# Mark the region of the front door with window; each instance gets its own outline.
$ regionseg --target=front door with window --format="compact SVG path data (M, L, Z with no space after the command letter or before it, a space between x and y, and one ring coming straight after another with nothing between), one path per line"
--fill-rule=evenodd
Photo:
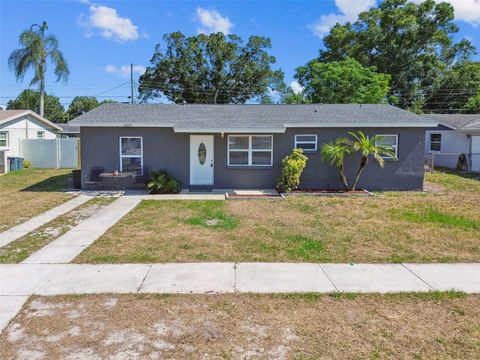
M214 135L190 135L190 185L214 185Z

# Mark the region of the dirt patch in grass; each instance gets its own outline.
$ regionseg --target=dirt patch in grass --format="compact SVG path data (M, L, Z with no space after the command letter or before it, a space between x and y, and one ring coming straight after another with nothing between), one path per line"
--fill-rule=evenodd
M444 194L414 193L396 193L378 194L374 197L342 198L293 197L281 202L271 202L259 200L234 201L230 202L144 201L135 209L77 257L74 261L90 263L231 261L356 262L474 262L480 261L480 230L478 216L480 212L480 195L469 194L459 201L458 195L448 192Z
M18 171L9 173L0 177L0 196L2 200L1 204L0 219L0 232L23 222L36 215L50 209L71 198L71 195L60 190L71 188L71 170L63 169L58 170L44 169L30 169L28 170Z
M0 336L0 358L77 359L113 358L118 359L209 358L242 359L259 358L282 359L319 359L376 358L415 359L421 358L467 359L480 358L480 296L403 295L305 295L221 295L199 296L162 296L108 295L98 296L40 297L31 300Z
M109 204L117 198L109 196L103 196L95 198L67 213L60 216L34 231L5 246L0 249L0 263L18 263L24 260L32 254L54 240L58 238L74 227L83 220L91 216L105 206Z

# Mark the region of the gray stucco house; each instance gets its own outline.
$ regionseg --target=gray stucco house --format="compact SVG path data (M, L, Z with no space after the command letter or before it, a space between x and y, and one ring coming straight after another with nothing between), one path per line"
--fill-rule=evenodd
M320 160L319 150L322 144L341 136L346 136L349 131L363 130L367 135L378 134L397 151L397 159L388 159L384 169L373 163L368 166L358 186L371 190L419 190L423 189L424 167L424 149L425 129L437 125L435 122L389 105L325 104L299 105L177 105L155 104L105 104L71 121L70 126L80 126L82 174L82 187L87 181L92 167L102 167L106 170L133 171L141 174L144 168L153 169L164 169L181 182L183 188L254 189L273 189L281 171L281 160L296 147L302 147L309 158L308 165L302 176L301 187L305 189L336 189L341 188L336 169ZM347 176L353 177L358 165L358 159L353 158L346 161Z

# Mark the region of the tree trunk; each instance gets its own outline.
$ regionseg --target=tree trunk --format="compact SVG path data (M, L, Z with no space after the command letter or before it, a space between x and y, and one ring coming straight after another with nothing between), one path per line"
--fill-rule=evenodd
M358 170L356 175L355 180L352 186L351 191L355 191L357 184L362 173L365 167L367 166L368 162L368 156L362 156L359 169Z
M45 85L45 72L44 74L45 66L45 55L43 55L42 60L41 68L40 81L40 106L39 110L40 112L40 116L44 117L44 105Z
M215 92L214 99L213 103L216 104L217 103L217 99L219 91L218 88Z
M339 173L340 179L345 188L346 192L347 191L349 190L347 180L344 174L343 169L343 164L337 167Z

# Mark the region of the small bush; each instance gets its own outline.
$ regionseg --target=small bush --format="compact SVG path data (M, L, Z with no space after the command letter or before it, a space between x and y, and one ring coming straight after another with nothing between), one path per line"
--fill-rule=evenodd
M150 174L150 179L147 184L147 189L150 194L174 193L178 193L180 190L180 185L178 181L170 177L167 171L163 170L156 171L154 169Z
M303 171L306 166L308 158L303 154L303 150L295 148L290 155L286 156L282 161L282 171L281 176L277 184L277 189L284 191L291 191L299 186L300 182L300 178Z
M31 166L31 162L28 160L24 160L23 163L23 168L25 169L29 169Z

